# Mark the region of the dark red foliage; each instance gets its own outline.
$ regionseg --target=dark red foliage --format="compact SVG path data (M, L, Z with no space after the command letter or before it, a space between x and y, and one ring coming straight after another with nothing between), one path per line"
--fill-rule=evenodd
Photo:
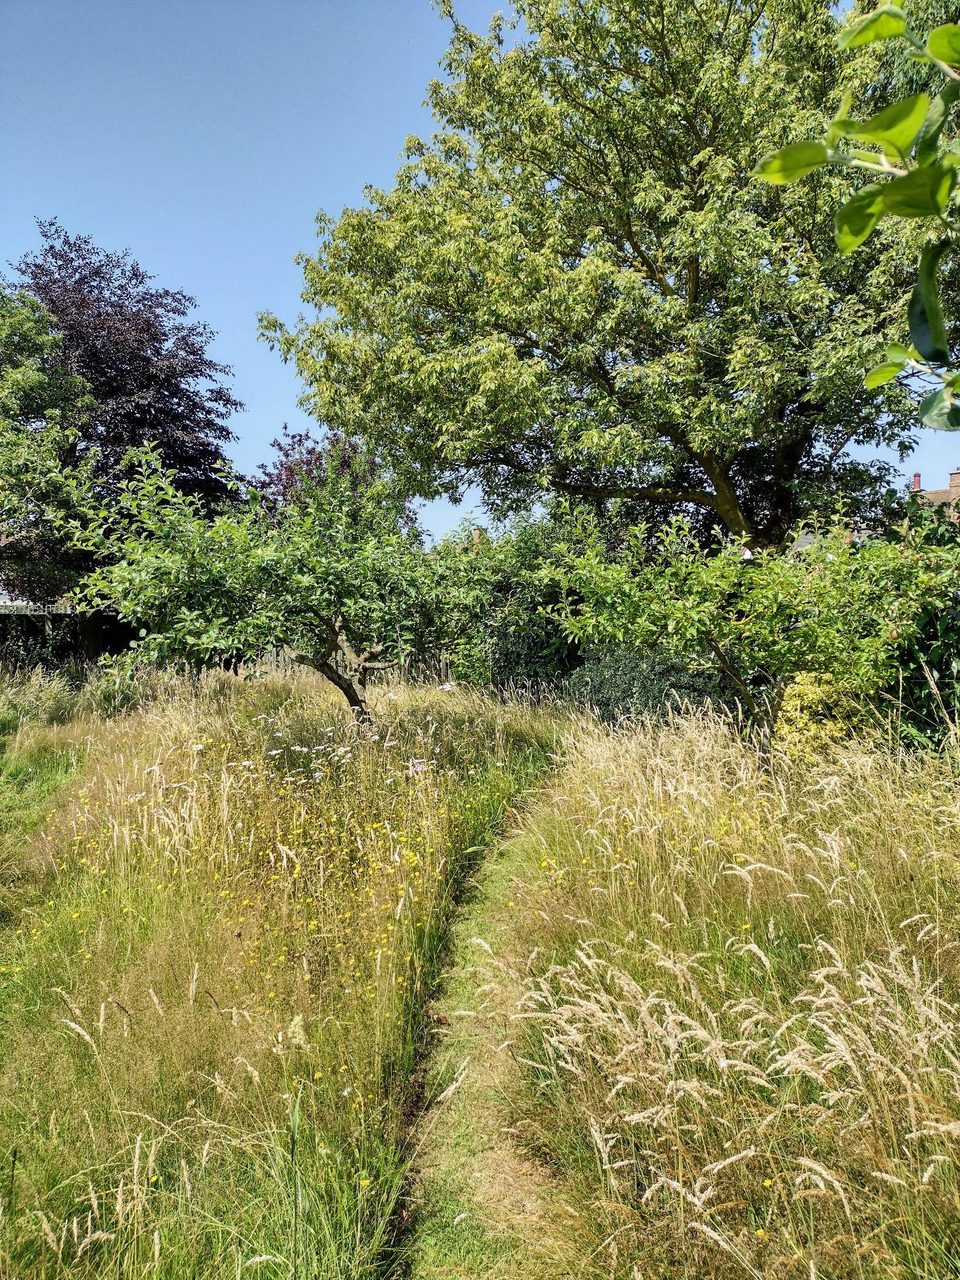
M353 475L355 487L372 482L378 472L373 458L361 454L355 445L336 433L330 432L320 441L308 431L292 431L284 423L281 436L271 442L276 457L268 464L260 464L256 487L264 496L281 505L290 502L305 483L320 483L332 467L341 476Z
M349 512L355 502L362 502L369 497L374 486L379 485L379 500L392 504L401 520L411 532L418 529L417 517L410 500L399 493L389 480L375 456L361 446L337 432L327 430L320 440L308 431L291 431L285 423L280 437L272 442L276 457L268 464L261 464L254 486L276 509L294 503L313 487L328 489L333 485L343 512Z
M207 353L214 334L208 325L188 318L196 300L184 292L159 288L128 252L112 253L95 246L89 236L70 236L56 219L37 222L44 240L43 249L16 262L17 285L38 298L50 312L63 339L63 359L69 371L86 378L97 406L80 448L98 447L104 485L109 489L112 474L128 448L154 442L166 466L176 474L179 487L216 506L228 492L220 469L227 464L222 445L234 437L227 424L229 416L243 407L222 380L232 371Z

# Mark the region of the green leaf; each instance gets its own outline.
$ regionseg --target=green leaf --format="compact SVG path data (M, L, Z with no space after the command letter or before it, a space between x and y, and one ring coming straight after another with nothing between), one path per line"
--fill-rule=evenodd
M885 211L900 217L911 218L936 216L945 209L956 183L956 172L952 167L941 165L932 165L916 169L883 186Z
M849 254L867 239L884 213L884 184L870 184L859 191L837 211L835 218L837 243L841 253Z
M911 350L905 344L893 343L887 346L885 350L885 354L887 362L898 362L904 364L911 359Z
M832 145L840 135L835 128L839 125L843 125L848 120L853 98L852 91L847 90L844 94L841 104L826 134L827 145Z
M753 176L775 185L781 185L793 183L828 162L828 149L823 143L813 142L798 142L765 156L754 169Z
M927 165L937 157L939 139L949 116L950 110L960 94L960 82L949 81L931 104L924 124L917 137L915 147L915 156L919 164Z
M906 16L900 8L890 5L885 5L860 20L840 33L838 40L842 48L853 48L904 34L906 30Z
M872 390L893 380L905 367L905 362L889 362L878 365L869 371L864 380L865 387Z
M960 26L955 23L949 23L936 27L927 37L926 48L931 57L952 66L960 65Z
M837 135L879 145L900 155L908 154L927 117L931 103L928 94L922 93L893 104L866 121L834 120L830 130Z
M928 395L919 406L920 419L925 425L934 429L951 431L960 429L960 406L954 401L948 388L944 387Z
M911 296L908 313L911 338L919 353L924 359L937 364L945 364L949 358L947 338L936 275L940 259L950 246L949 240L942 241L925 245L922 252L917 281Z

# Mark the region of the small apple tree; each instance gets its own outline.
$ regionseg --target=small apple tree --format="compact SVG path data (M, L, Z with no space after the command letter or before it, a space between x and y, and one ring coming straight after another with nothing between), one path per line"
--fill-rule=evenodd
M246 487L233 508L210 519L195 497L180 492L154 452L144 451L119 491L115 508L101 511L81 539L98 557L99 568L87 578L80 595L88 607L111 609L142 630L137 651L156 660L185 660L200 664L240 655L249 659L277 649L319 672L343 694L359 721L370 720L365 687L370 672L391 667L430 630L435 613L435 568L408 507L370 457L339 440L298 449L300 441L288 439L280 459L262 484Z

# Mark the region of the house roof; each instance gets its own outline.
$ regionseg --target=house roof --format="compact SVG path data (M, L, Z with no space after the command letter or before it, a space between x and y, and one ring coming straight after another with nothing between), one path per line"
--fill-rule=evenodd
M956 491L948 488L946 489L924 490L921 491L925 501L933 505L947 505L957 500L960 496Z
M60 600L49 605L40 604L13 597L0 586L0 615L6 614L29 615L41 616L46 615L61 615L73 611Z

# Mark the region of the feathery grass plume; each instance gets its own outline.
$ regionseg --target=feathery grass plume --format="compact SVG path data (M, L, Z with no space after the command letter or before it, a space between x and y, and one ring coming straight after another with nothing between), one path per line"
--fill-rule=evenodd
M598 1236L584 1244L584 1264L619 1280L639 1275L913 1280L955 1275L960 1264L960 916L960 794L954 757L905 753L876 741L826 746L816 764L783 752L766 761L718 718L706 713L612 732L577 730L553 792L521 834L541 874L525 891L522 918L538 920L538 944L516 1019L519 1121L528 1143L567 1175L591 1210Z

